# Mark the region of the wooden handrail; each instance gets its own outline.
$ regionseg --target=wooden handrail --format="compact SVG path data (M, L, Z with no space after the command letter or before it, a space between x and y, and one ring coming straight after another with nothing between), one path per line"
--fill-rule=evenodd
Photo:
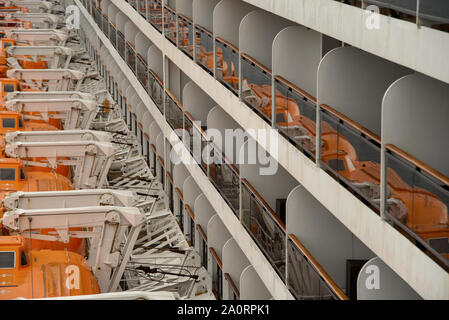
M346 295L338 286L312 255L296 237L296 236L290 233L289 237L301 253L306 257L308 262L312 265L315 270L331 289L340 300L350 300Z
M214 248L209 248L209 250L215 260L216 260L217 264L222 271L223 269L223 267L222 262L215 250Z
M137 58L148 68L148 65L144 58L138 53L136 53Z
M213 36L213 33L207 29L203 27L200 25L195 24L195 28L197 28L206 33L210 35L211 36Z
M192 24L193 24L193 23L192 19L191 19L184 15L180 13L178 13L178 17L179 17L188 22Z
M423 171L440 181L444 184L444 185L449 186L449 178L435 169L431 167L423 162L407 153L401 149L391 144L386 144L386 149L394 153L395 153Z
M186 117L191 121L193 126L195 126L200 133L206 141L209 141L207 136L203 129L196 123L194 118L192 117L190 113L186 111L185 114Z
M138 123L138 127L143 131L143 126L139 121Z
M239 52L239 48L235 46L229 42L220 37L216 37L216 40L220 42L229 47L236 52Z
M269 205L254 188L245 178L244 179L243 177L242 182L250 191L259 202L263 205L279 227L280 227L285 233L286 229L285 225L271 208Z
M381 138L377 135L354 121L341 113L333 108L325 104L321 104L320 107L346 123L355 129L376 142L376 143L381 144Z
M175 14L176 14L176 11L168 5L165 4L164 7L166 9L169 11L170 11Z
M315 104L317 104L317 99L305 91L300 88L281 76L280 77L279 75L274 77L275 80L285 85L298 93Z
M190 216L193 221L195 221L195 216L193 211L189 205L187 204L185 204L185 207Z
M127 45L128 44L135 53L136 49L134 45L127 40L125 41Z
M207 243L208 239L207 241L207 236L202 227L200 226L202 225L197 224L196 227L199 233L206 243Z
M172 176L170 172L167 171L167 176L172 185L174 184L174 181Z
M184 200L183 195L180 189L176 187L175 190L175 191L180 199L182 203L183 202L184 204Z
M215 149L220 152L221 155L223 160L224 160L225 164L228 165L237 176L241 176L240 175L239 171L231 161L229 161L225 154L212 142L208 143L211 145L213 149Z
M163 159L159 156L157 156L158 159L162 167L165 169L165 164Z
M157 152L157 150L154 144L151 144L150 146L154 153L156 154Z
M166 88L165 87L165 91L168 95L178 107L182 110L183 110L183 106L182 105L176 97Z
M148 134L144 132L144 136L148 142L150 139L150 138Z
M151 73L156 80L160 85L162 88L163 86L163 84L160 78L159 77L153 70L149 69L149 73Z
M228 282L232 290L236 296L239 301L240 298L240 294L239 290L232 279L232 278L229 273L225 273L224 276L225 278Z
M241 56L255 65L259 68L266 72L267 73L271 75L272 71L261 63L252 57L244 53L242 53Z

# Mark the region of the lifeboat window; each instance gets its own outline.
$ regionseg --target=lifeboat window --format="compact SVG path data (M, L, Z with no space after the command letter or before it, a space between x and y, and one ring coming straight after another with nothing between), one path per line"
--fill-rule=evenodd
M27 266L28 265L27 256L26 257L25 251L22 250L21 253L20 258L21 260L20 259L20 264L23 268L23 266Z
M19 128L23 128L24 126L22 118L19 118Z
M277 113L276 116L276 123L283 123L287 122L285 118L285 115L282 113Z
M15 85L13 84L4 84L3 87L3 92L14 92L15 90Z
M328 164L330 167L332 169L336 171L343 171L345 170L345 166L344 159L333 159L329 160Z
M3 45L4 49L8 48L8 47L12 46L12 43L10 42L4 42Z
M0 252L0 269L14 269L15 267L15 252L13 251L9 252Z
M428 241L429 245L439 253L442 254L449 254L449 238L436 238L432 239L429 239Z
M15 181L16 179L16 169L12 168L0 168L0 180L5 181Z
M20 169L20 178L21 180L25 180L25 175L23 169Z
M13 128L17 127L15 125L15 118L2 118L2 127L5 128Z

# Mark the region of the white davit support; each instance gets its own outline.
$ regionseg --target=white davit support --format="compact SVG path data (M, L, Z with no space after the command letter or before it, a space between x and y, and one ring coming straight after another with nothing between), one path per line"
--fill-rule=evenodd
M7 71L7 78L16 79L23 82L21 85L26 85L31 89L35 89L43 91L70 91L68 90L78 91L85 77L84 73L79 71L67 69L11 69Z
M29 11L29 13L44 13L49 12L53 9L54 5L53 3L49 1L33 0L10 0L9 3L14 5L14 6L27 8Z
M60 46L10 46L6 48L7 57L8 55L7 62L11 67L15 67L20 66L18 60L33 61L31 62L40 61L47 61L47 69L67 69L69 65L74 54L73 50L69 48Z
M53 29L17 29L15 30L10 30L6 32L5 38L15 40L17 44L35 46L64 46L70 36L65 32L61 30Z
M100 206L134 207L136 202L136 196L132 191L103 189L91 189L88 190L54 191L46 192L17 192L10 194L3 199L3 204L6 211L10 211L18 209L49 209Z
M47 241L56 241L68 244L71 238L81 238L90 240L88 261L103 293L107 292L116 291L141 229L145 222L145 218L138 208L128 207L96 206L88 207L25 210L21 209L6 212L3 218L3 225L11 232L16 232L33 239ZM55 234L44 235L24 232L31 229L33 230L56 229ZM122 227L130 227L122 252L118 249L123 239ZM92 231L76 231L72 228L91 228Z
M55 169L60 165L75 166L74 183L75 189L87 189L102 188L107 183L107 175L114 159L115 149L112 143L107 142L87 141L58 141L56 142L22 142L8 143L5 148L5 153L10 157L22 159L37 158L41 158L41 161L32 161L26 160L23 162L27 165L45 167ZM56 138L58 132L53 132Z
M75 130L77 129L86 130L90 129L93 122L99 110L99 106L95 100L87 100L76 98L69 98L67 99L53 99L49 100L45 99L20 99L8 100L5 104L7 110L23 113L23 118L27 120L41 120L48 123L50 119L58 119L62 120L64 130Z
M31 100L36 99L44 99L48 100L57 99L74 99L91 100L95 100L99 104L103 104L107 97L106 90L93 93L88 93L77 91L62 91L40 92L32 92L34 91L24 92L20 91L8 93L5 100L13 100L18 99L22 100L29 99Z
M23 21L27 21L32 22L33 28L40 29L52 29L57 28L59 23L64 21L58 16L53 14L40 12L32 12L28 13L20 12L13 12L6 15L6 20L13 20L15 19Z

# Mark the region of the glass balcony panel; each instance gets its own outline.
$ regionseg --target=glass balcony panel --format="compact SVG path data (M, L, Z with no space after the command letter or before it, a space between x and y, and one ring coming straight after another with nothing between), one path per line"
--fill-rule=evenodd
M193 56L193 46L192 42L193 36L193 25L190 19L184 18L186 17L179 16L178 19L179 41L179 48L184 52L190 57L192 58Z
M210 144L211 160L211 164L209 168L210 178L211 181L222 196L231 208L236 216L239 217L240 201L239 202L240 190L239 186L240 182L239 173L235 167L224 157L222 151L217 148L213 143Z
M109 37L109 21L107 16L103 14L102 17L102 30L104 34L105 34L108 39Z
M149 15L148 16L149 22L160 32L162 32L162 6L161 1L153 0L151 0L150 3L148 10Z
M213 41L213 34L205 29L195 25L195 27L196 62L203 67L212 74L213 72L214 64Z
M289 274L287 284L289 289L297 300L333 300L336 298L325 282L321 278L314 268L307 259L292 241L290 238L287 245L288 255L288 266Z
M258 198L245 183L242 183L242 223L262 251L273 267L285 282L285 263L286 259L285 254L285 248L286 234L284 230L275 219L273 211L261 202Z
M414 238L421 240L421 244L428 248L432 248L433 253L440 258L449 267L449 218L448 214L449 198L449 186L426 172L418 168L400 155L392 151L388 151L386 156L387 164L388 189L387 196L387 212L393 218L396 223L409 230Z
M117 30L117 50L121 57L125 60L125 49L126 47L124 35L120 32L122 31Z
M249 58L242 57L242 100L255 111L262 119L271 124L271 90L272 80L271 73L268 73L268 70L264 70L261 66L248 59Z
M127 41L126 42L126 61L128 66L130 67L134 74L136 74L136 54L135 49L133 45Z
M163 102L164 92L163 86L161 81L160 80L152 70L149 70L148 75L148 86L147 90L154 103L155 103L161 113L164 114Z
M217 63L217 78L229 89L236 95L238 95L239 83L239 72L238 68L239 64L239 54L237 50L229 44L224 42L219 39L216 39L216 45L217 55L216 59Z
M183 126L183 111L181 106L167 93L166 92L165 99L165 116L167 121L170 125L173 130L177 129L181 129Z
M282 82L277 81L275 82L276 92L276 117L275 115L276 126L284 136L290 140L293 144L311 159L314 160L316 152L315 132L316 122L316 106L312 101L308 100L301 94ZM273 93L265 92L270 98ZM268 115L271 117L272 110Z
M174 10L166 6L164 8L164 19L165 37L171 41L172 41L172 43L176 45L177 38L176 35L176 25L177 23L176 18L176 14Z
M139 55L137 55L137 78L144 88L148 88L148 69L147 64L143 57L142 57Z
M146 19L147 9L147 0L138 0L138 11L140 15Z
M110 21L109 30L109 39L112 44L114 48L117 48L117 41L116 36L117 32L115 27Z
M322 121L321 125L322 129L322 152L321 161L328 170L350 190L358 196L374 209L378 211L380 208L380 176L381 172L380 163L380 147L379 143L369 138L360 131L355 129L339 118L325 110L321 109L321 115Z

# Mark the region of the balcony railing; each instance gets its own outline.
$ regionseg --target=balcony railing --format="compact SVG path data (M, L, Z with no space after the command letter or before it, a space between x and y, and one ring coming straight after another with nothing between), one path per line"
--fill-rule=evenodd
M214 248L209 248L212 258L215 262L216 269L215 272L216 276L213 280L213 290L215 290L217 297L218 301L223 299L223 285L222 287L223 279L223 267L222 262L215 250Z
M246 179L242 179L242 207L241 211L242 217L242 223L268 259L281 278L285 281L286 276L285 261L285 247L286 235L285 226L281 220L265 201L257 192Z
M173 130L180 129L184 128L183 127L183 121L184 113L182 105L172 93L167 89L166 88L165 103L165 116L167 121L170 125Z
M203 67L207 71L211 74L213 74L214 63L213 40L213 34L208 30L198 25L195 25L196 58L196 62Z
M209 147L209 141L206 134L202 128L197 124L189 112L185 112L184 123L184 134L188 136L183 136L183 141L185 145L190 152L192 156L198 163L205 174L209 176L209 168L208 164L209 158L208 154L210 154Z
M210 180L238 218L240 218L240 176L239 171L218 147L211 142L209 146L211 153L211 164L209 168L210 172Z
M116 36L117 40L117 44L116 48L121 57L126 61L125 52L126 49L125 38L123 34L120 30L117 29L117 32Z
M193 211L189 205L185 204L185 209L188 214L189 224L190 229L189 232L189 240L192 247L196 246L195 245L195 216Z
M276 125L282 135L312 160L316 159L316 143L315 139L316 119L316 99L280 76L275 76L276 100L276 115L274 118ZM272 119L272 110L269 115Z
M162 32L162 22L163 24L162 17L162 6L161 1L154 0L150 0L150 6L149 4L148 9L147 20L160 32Z
M147 1L149 4L149 1L147 0L137 0L138 2L138 11L140 15L146 19L147 17Z
M170 40L173 44L177 45L177 28L176 11L170 7L166 5L164 8L164 29L165 37Z
M272 81L271 70L266 67L250 56L242 53L241 55L242 89L241 95L242 100L256 112L262 119L271 124L271 93Z
M422 25L432 27L442 31L449 32L449 2L442 0L364 0L365 6L374 5L378 7L381 14L388 15L393 17L399 19L415 23L418 25ZM336 1L343 2L342 0L338 0Z
M239 49L223 39L219 37L216 37L216 50L217 54L216 59L217 64L216 73L217 79L236 95L238 95L239 85L239 72L238 68L239 64Z
M155 104L158 108L160 112L164 115L164 113L163 100L165 95L164 93L163 84L160 78L150 69L148 69L148 82L147 91Z
M179 37L178 35L179 43L179 48L184 52L190 57L192 58L193 56L193 22L188 18L180 14L178 16L178 31Z
M118 49L117 48L117 39L116 41L117 30L114 24L110 21L109 22L109 39L114 48Z
M126 42L126 60L127 64L133 72L135 75L136 73L136 51L134 45L127 41Z
M320 111L322 121L321 124L321 136L322 142L321 161L324 166L340 180L344 182L348 189L361 197L368 204L377 211L380 209L380 138L374 134L332 108L326 105L322 105Z
M231 300L240 300L240 294L239 290L232 279L232 278L229 273L225 273L224 276L224 277L228 283L233 293L233 296Z
M144 88L148 88L148 66L144 58L139 54L137 54L136 67L137 74L136 74L139 81L142 85Z
M294 235L290 234L289 237L287 246L288 254L288 264L289 274L287 284L290 290L294 295L296 299L303 300L348 300L348 298L340 288L335 283L310 253Z
M201 226L202 225L196 225L196 227L200 236L201 246L201 250L200 254L201 256L202 264L207 270L208 266L208 251L207 238L206 234Z

